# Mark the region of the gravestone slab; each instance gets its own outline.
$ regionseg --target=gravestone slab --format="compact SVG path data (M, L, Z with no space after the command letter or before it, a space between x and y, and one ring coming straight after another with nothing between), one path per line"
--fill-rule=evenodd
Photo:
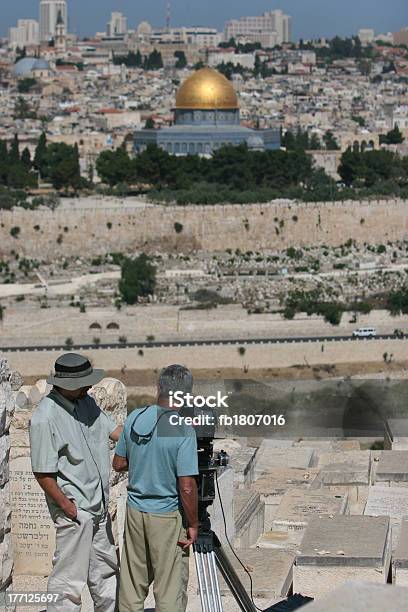
M292 530L288 531L279 531L269 530L260 535L255 546L261 549L275 549L289 551L296 553L298 550L304 534L304 531L296 531Z
M294 553L286 551L275 550L255 549L238 549L237 553L242 562L250 573L253 583L253 596L268 599L280 597L285 597L288 593L291 587L293 579L293 571ZM227 555L230 561L247 591L249 592L250 588L250 582L248 576L233 555ZM220 582L220 588L221 594L231 594L223 579L221 577Z
M345 451L343 452L335 452L323 453L320 458L318 466L321 470L320 476L321 482L325 485L366 485L369 483L370 469L370 451Z
M381 485L376 485L369 488L368 498L364 512L365 515L370 516L389 516L389 517L401 520L403 516L408 515L408 488L404 487L392 487Z
M395 549L399 538L400 527L403 516L408 515L408 487L393 487L381 485L376 485L369 488L369 492L367 501L363 515L372 516L389 516L392 529L392 548Z
M294 592L301 592L304 596L317 597L351 579L357 579L377 583L386 583L388 576L391 554L389 517L349 516L323 516L311 518L307 527L296 558L294 573Z
M408 450L408 419L404 418L399 418L395 419L388 419L385 424L384 445L384 450Z
M248 548L255 544L260 534L263 533L264 527L265 504L261 501L259 493L246 489L234 489L234 510L235 532L235 545L240 548Z
M234 480L236 485L241 486L249 486L253 480L253 474L257 449L250 447L243 447L230 454L229 464L234 472Z
M254 471L256 479L263 475L268 473L273 467L281 467L302 469L306 469L310 467L314 464L315 452L313 448L309 447L292 447L285 449L280 449L270 448L266 444L269 440L264 440L255 458L255 469Z
M394 612L401 612L406 609L408 598L408 589L403 587L395 587L391 585L384 585L361 582L348 582L335 589L328 595L308 604L300 609L304 612Z
M375 482L404 483L408 483L408 450L405 451L401 450L388 450L382 452L376 465L375 474Z
M408 586L408 515L402 519L401 526L397 547L393 557L393 583L402 586Z
M304 470L293 468L285 468L277 467L271 469L267 474L259 478L251 485L251 489L260 493L261 499L265 504L265 529L271 529L276 510L285 492L293 488L310 488L317 476L318 472L317 468L311 468Z
M307 525L311 517L316 516L346 514L348 500L346 494L337 494L333 492L325 490L313 490L293 489L286 492L283 496L276 513L273 523L273 530L280 531L303 531Z
M12 518L12 528L11 532L14 551L15 573L42 576L46 576L50 573L55 544L55 529L47 507L44 494L31 471L30 457L21 457L10 461L10 475Z

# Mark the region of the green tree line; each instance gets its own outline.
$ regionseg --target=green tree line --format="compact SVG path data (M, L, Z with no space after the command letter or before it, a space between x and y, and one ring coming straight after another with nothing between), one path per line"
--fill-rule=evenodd
M44 132L40 137L36 147L34 158L32 160L29 149L25 147L20 154L20 144L17 134L10 144L0 140L0 186L16 189L34 188L38 186L39 179L52 184L55 189L71 188L78 189L85 184L80 174L79 155L77 145L71 146L61 143L48 143Z

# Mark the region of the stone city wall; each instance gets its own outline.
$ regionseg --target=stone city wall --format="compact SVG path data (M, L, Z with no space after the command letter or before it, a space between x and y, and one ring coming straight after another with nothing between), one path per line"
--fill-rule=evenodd
M177 249L186 252L190 250L223 251L227 248L246 250L277 249L323 244L330 246L342 244L351 239L361 244L365 242L372 244L406 239L408 234L407 200L351 201L331 203L296 203L284 200L266 204L199 206L172 206L152 205L136 199L120 200L89 198L66 201L54 211L42 208L31 212L20 208L0 211L0 256L16 250L22 255L40 258L77 255L90 256L113 251L130 251L140 249L170 250ZM181 233L176 233L174 226L176 222L183 226Z
M362 363L383 363L383 354L392 355L394 363L408 360L408 344L405 340L391 339L390 340L360 341L316 342L271 344L204 346L197 347L191 346L144 348L142 357L138 352L138 348L99 349L78 351L86 354L96 366L103 368L107 371L133 370L146 371L154 371L166 366L170 363L181 363L194 370L222 370L226 368L230 371L242 372L245 368L249 374L255 369L282 368L300 365L312 367L321 364ZM44 350L35 352L15 351L7 353L10 363L25 376L41 378L48 375L55 360L65 350L55 351ZM245 346L245 353L240 355L239 346Z

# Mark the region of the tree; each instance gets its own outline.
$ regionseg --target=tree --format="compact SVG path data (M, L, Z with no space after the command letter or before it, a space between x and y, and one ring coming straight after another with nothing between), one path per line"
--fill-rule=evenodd
M187 65L187 60L184 51L175 51L174 55L177 59L176 63L175 65L176 69L182 69L186 67Z
M53 143L47 147L44 159L44 165L46 168L46 179L50 180L56 189L60 189L70 187L76 189L80 186L81 180L78 151L77 144L73 147L62 143Z
M157 70L163 68L163 62L161 53L155 49L150 53L150 55L144 58L143 67L146 70Z
M29 93L32 88L37 84L37 80L34 78L27 77L22 79L18 81L17 88L19 93Z
M335 137L334 136L331 130L328 130L323 137L326 147L326 149L331 150L339 150L340 148Z
M45 159L47 148L47 141L45 132L42 132L39 139L35 152L33 165L39 172L42 178L45 173Z
M387 299L387 308L392 316L397 316L403 314L408 314L408 287L404 287L400 289L390 292Z
M125 258L122 263L121 268L121 279L119 283L119 291L124 301L128 304L133 304L137 303L140 297L145 297L154 293L156 282L156 269L152 264L150 258L143 253L135 259Z
M32 165L31 162L31 155L29 149L26 147L25 147L22 153L21 158L21 162L23 166L29 170L30 170Z
M103 151L98 158L96 164L97 171L102 181L112 186L113 186L119 183L126 183L131 181L133 172L132 163L127 152L123 147L120 147L114 151Z
M18 136L19 135L15 134L9 151L8 160L10 165L18 164L20 160L19 145L19 141Z
M380 135L380 143L383 144L400 144L404 142L404 138L397 124L395 127L391 130L384 136L385 135Z
M318 138L317 134L313 133L310 139L309 148L311 150L320 150L321 148L321 143L319 137Z
M155 129L155 123L152 117L148 117L145 123L145 128L143 129Z

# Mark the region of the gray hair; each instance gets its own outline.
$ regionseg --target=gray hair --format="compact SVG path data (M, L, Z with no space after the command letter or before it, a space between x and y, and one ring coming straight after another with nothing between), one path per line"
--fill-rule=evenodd
M192 392L193 384L193 377L190 371L182 365L174 364L163 369L160 374L158 386L159 395L164 398L168 398L170 393L180 391L184 394Z

